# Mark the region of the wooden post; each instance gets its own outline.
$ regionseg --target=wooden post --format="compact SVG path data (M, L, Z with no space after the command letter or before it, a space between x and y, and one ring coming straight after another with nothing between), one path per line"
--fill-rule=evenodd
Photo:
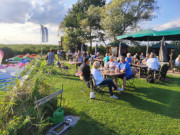
M41 113L40 112L38 103L36 103L36 107L38 112L38 116L39 116L41 122ZM37 101L37 97L35 95L35 103Z
M60 105L61 108L62 96L62 92L61 94ZM63 89L63 83L62 85L62 91Z

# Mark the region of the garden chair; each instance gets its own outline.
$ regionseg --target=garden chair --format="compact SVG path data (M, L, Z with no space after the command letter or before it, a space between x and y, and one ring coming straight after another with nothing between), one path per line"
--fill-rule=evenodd
M102 92L106 90L104 88L109 86L107 85L97 85L95 84L95 80L93 76L91 76L92 80L92 82L93 90L98 92L98 93L102 95L103 98L104 96L104 92Z
M68 55L68 62L69 60L73 61L73 56L72 55Z
M152 83L155 82L159 82L160 80L165 81L166 76L169 66L166 64L165 64L161 66L160 70L152 70L150 69L148 74L147 79L150 78L152 78Z
M92 85L92 81L91 77L89 81L87 81L85 80L83 75L78 76L80 77L80 79L83 83L83 85L82 84L80 88L81 92L84 92L88 89L92 91L93 86ZM84 86L86 86L84 90L83 87Z
M169 66L166 64L165 64L161 66L160 70L156 71L155 72L155 80L159 82L160 80L165 81L166 76Z
M132 88L136 88L134 84L135 76L137 72L137 68L132 68L132 77L128 79L126 79L126 87Z

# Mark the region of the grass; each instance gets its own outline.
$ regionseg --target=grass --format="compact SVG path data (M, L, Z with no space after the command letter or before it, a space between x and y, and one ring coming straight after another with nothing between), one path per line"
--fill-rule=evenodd
M113 92L120 98L118 99L111 99L106 87L104 99L99 93L96 93L96 100L89 99L89 90L82 92L80 91L86 88L79 79L80 78L70 75L65 75L60 72L60 69L56 68L54 73L50 75L46 73L41 73L40 78L45 78L48 85L55 87L54 91L61 89L62 83L64 88L63 97L63 106L65 106L65 114L71 114L76 115L80 117L80 119L76 126L70 131L69 135L130 135L142 135L146 134L151 135L165 135L176 135L180 134L180 103L179 99L180 97L180 77L176 77L168 76L171 80L167 82L163 82L159 84L152 84L148 83L144 80L136 78L135 83L136 89L126 90L123 95L119 95L117 91ZM30 75L34 76L35 74Z
M175 77L169 76L170 81L158 84L152 84L148 83L144 80L140 79L136 79L135 82L136 90L125 91L124 95L119 95L117 91L115 93L119 98L118 100L112 99L109 96L108 90L105 94L104 99L100 94L96 93L96 100L89 99L89 90L83 93L79 90L83 84L78 77L71 76L57 75L46 76L50 83L60 88L62 83L64 87L64 91L63 96L65 100L65 104L68 104L69 111L73 114L77 115L81 118L76 126L71 130L70 135L101 135L120 134L124 135L133 134L131 135L148 134L150 135L155 134L171 134L173 135L180 134L180 130L179 126L180 120L180 100L179 102L180 94L180 77Z

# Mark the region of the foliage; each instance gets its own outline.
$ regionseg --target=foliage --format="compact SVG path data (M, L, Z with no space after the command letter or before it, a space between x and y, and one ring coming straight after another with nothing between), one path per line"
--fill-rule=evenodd
M105 7L102 11L102 16L101 23L103 28L108 31L109 36L114 38L115 41L116 37L116 36L121 35L130 28L136 27L137 23L144 21L151 20L154 16L153 12L155 12L158 8L155 0L112 0L112 2Z
M11 58L17 55L22 55L20 54L24 55L28 53L33 54L40 54L41 52L41 45L0 45L0 50L3 50L5 55L4 58L4 60L10 58ZM59 49L59 46L55 45L57 46L53 45L43 45L43 54L47 54L51 48L56 50Z
M70 131L69 135L83 134L90 135L94 134L101 135L107 135L111 134L115 135L123 134L121 135L130 134L170 134L174 135L180 133L179 125L180 119L180 104L179 100L180 92L179 86L180 82L180 77L176 77L168 76L169 80L166 82L162 82L159 84L148 84L144 79L135 78L135 83L136 89L126 90L122 96L116 91L112 91L120 98L116 100L109 97L108 88L104 88L104 98L98 93L96 93L96 99L94 100L89 99L89 92L86 88L87 86L82 87L84 83L78 78L69 74L67 75L60 74L60 69L53 67L56 72L51 75L43 71L45 62L46 61L43 60L34 62L35 67L30 74L28 79L24 83L20 89L4 93L3 97L0 97L0 134L27 135L42 135L48 130L51 125L47 120L47 116L52 116L54 111L59 107L59 98L57 98L40 107L40 111L42 115L42 121L40 121L37 111L34 108L34 100L31 95L35 80L38 78L38 82L36 82L40 96L44 97L60 89L62 84L64 88L63 97L64 98L63 103L68 107L65 107L65 114L78 115L80 119L76 126ZM123 80L119 79L119 87ZM70 65L65 63L66 67Z
M96 8L96 6L100 6L100 7L105 5L105 0L81 0L83 1L79 1L75 4L74 4L72 8L68 10L68 14L66 15L64 19L59 26L60 30L64 30L65 32L63 43L62 43L65 50L72 49L70 50L75 50L80 49L82 44L85 44L85 42L84 38L86 33L81 29L81 24L82 20L86 19L86 13L90 5L94 5Z
M178 41L174 41L173 40L172 45L176 47L174 54L174 59L178 57L179 54L180 56L180 42Z
M87 40L89 40L90 46L90 53L92 50L92 45L93 39L94 39L98 38L101 35L102 31L101 33L100 18L100 7L96 7L92 5L90 5L86 13L85 20L84 18L81 22L81 26L84 32L84 38Z
M33 61L31 65L35 65L34 69L30 72L30 74L28 78L23 84L21 87L16 87L16 89L10 89L12 90L6 92L6 94L1 98L0 96L0 133L4 134L21 135L25 134L28 135L35 134L39 135L44 134L44 131L46 131L48 126L52 126L51 125L48 121L47 117L52 116L54 111L59 107L58 104L58 98L55 98L50 101L41 107L40 106L40 111L42 115L42 118L39 118L38 115L37 110L34 109L35 106L34 101L34 96L36 96L39 100L39 98L44 97L54 92L55 86L57 85L51 85L49 81L46 80L47 76L50 76L46 73L44 73L44 66L46 63L45 59L42 61Z

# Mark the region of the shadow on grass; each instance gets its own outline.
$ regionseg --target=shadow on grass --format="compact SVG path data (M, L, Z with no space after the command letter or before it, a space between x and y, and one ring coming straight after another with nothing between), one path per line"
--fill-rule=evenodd
M76 77L68 76L60 76L64 79L73 80L80 81L80 79Z
M158 114L171 117L173 118L180 119L180 101L179 103L180 92L175 91L171 90L164 89L152 87L150 88L148 88L142 87L137 89L139 90L132 93L128 93L124 94L127 96L121 96L121 100L123 100L128 102L134 107L143 110ZM138 95L139 93L139 97ZM142 95L143 93L143 97Z
M117 133L113 130L107 127L105 126L107 125L98 122L91 117L86 114L87 113L82 112L79 114L80 118L80 119L75 127L70 131L69 135L108 135L112 134L114 135L119 134Z

